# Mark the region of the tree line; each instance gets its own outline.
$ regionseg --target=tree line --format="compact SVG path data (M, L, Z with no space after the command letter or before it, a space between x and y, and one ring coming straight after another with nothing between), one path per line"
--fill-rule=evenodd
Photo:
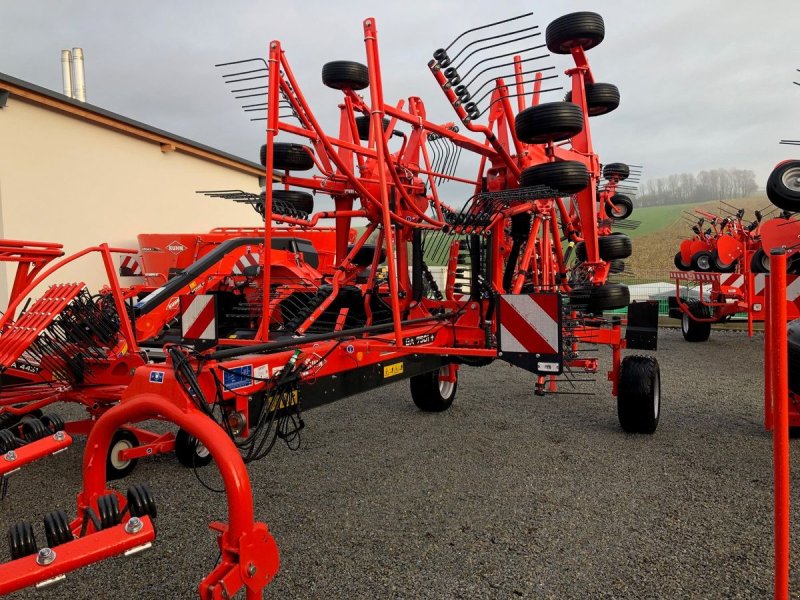
M719 168L700 172L696 174L690 173L673 174L666 177L645 181L641 186L636 202L640 206L654 206L717 200L725 200L750 196L758 190L755 173L751 170Z

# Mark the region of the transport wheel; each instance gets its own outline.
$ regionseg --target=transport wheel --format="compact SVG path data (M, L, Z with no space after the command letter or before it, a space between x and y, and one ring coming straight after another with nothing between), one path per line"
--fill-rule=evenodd
M709 340L711 329L711 321L699 322L691 318L687 313L683 312L681 319L681 329L684 339L689 342L703 342ZM688 299L686 303L692 315L701 318L711 318L711 308L703 304L699 300L693 299Z
M568 139L579 133L583 130L584 121L583 112L576 104L569 102L550 102L530 107L517 114L515 118L515 130L519 139L525 143L534 144L543 144L551 141L556 142Z
M586 95L588 115L591 117L598 116L609 113L618 108L620 101L620 93L618 87L613 84L599 82L592 84L586 84L585 91ZM572 92L568 91L564 99L567 102L572 102Z
M33 528L30 522L25 521L21 521L10 527L8 536L9 542L10 554L13 561L22 557L37 553L38 549L35 539Z
M308 170L314 167L314 163L310 148L300 144L275 142L273 146L274 150L273 163L273 168L277 170L290 170L303 171ZM266 144L261 146L260 154L261 164L266 167Z
M414 403L419 409L425 412L441 412L447 410L451 405L455 397L457 389L457 380L454 382L440 381L440 375L446 375L450 366L446 365L437 370L411 377L410 382L411 395Z
M55 510L44 516L44 526L48 547L53 548L59 545L72 541L74 537L69 526L69 521L65 512L61 510Z
M632 200L628 196L620 194L615 194L611 199L612 209L611 207L610 216L616 220L623 220L628 218L632 213L634 208Z
M735 271L737 262L735 260L730 263L726 263L720 258L717 250L713 250L710 258L712 270L716 272L726 273L730 273Z
M573 47L579 47L584 50L588 50L598 45L603 41L605 33L604 22L599 14L592 12L575 12L561 17L550 23L546 29L546 44L551 53L558 54L570 54Z
M128 488L126 495L128 510L131 516L139 517L146 516L153 518L157 518L157 509L150 490L146 484L136 484Z
M691 270L691 264L687 264L682 261L681 253L679 252L674 255L674 264L677 269L683 271L687 271Z
M712 270L711 257L711 252L707 251L701 251L694 254L691 259L691 266L692 270L702 272L709 272Z
M788 364L788 373L789 389L796 394L800 394L800 318L789 322L787 326Z
M624 272L625 268L625 262L620 259L616 259L611 261L609 271L609 273L614 274L618 274Z
M208 465L212 460L212 456L208 449L193 436L184 430L179 428L175 441L175 453L180 464L186 467L202 467Z
M558 161L560 162L546 163L532 166L525 169L520 176L520 187L545 186L565 195L575 194L586 188L590 182L590 177L585 165L577 161Z
M630 237L624 234L618 232L607 236L598 236L598 250L601 260L606 261L629 258L632 254L632 241ZM577 259L581 261L586 261L587 257L584 242L578 242L575 246L575 251Z
M784 210L795 212L800 211L800 160L790 160L779 164L771 173L767 181L766 190L768 196L773 205Z
M628 165L623 163L610 163L603 168L603 177L608 180L610 180L615 177L621 181L626 180L630 174L630 169Z
M357 131L360 139L366 142L369 138L371 117L367 116L357 116L355 120ZM383 131L386 132L392 119L387 118L383 118Z
M752 273L770 273L769 255L762 249L758 249L752 256L750 266Z
M290 209L310 214L314 209L314 199L312 194L297 190L273 190L273 201L276 207L289 207Z
M124 460L119 457L120 451L131 449L139 446L139 442L135 434L131 431L127 429L119 429L114 434L111 441L107 458L106 471L108 481L121 479L133 471L139 459L132 459Z
M622 429L629 433L652 434L657 430L660 414L660 400L661 386L659 365L655 358L648 356L635 355L625 357L621 362L617 401L618 417Z
M607 310L613 310L627 307L630 303L630 294L627 285L616 283L607 283L600 286L578 286L572 289L569 296L570 305L580 311L592 314L600 314Z
M331 88L341 90L347 89L356 90L361 90L369 86L369 72L367 66L357 62L349 61L334 61L325 64L322 69L322 81L324 85Z

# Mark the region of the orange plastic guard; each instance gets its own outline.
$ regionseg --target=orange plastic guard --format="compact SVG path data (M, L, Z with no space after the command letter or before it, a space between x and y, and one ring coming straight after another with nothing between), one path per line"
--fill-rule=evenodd
M36 555L28 556L0 565L0 596L34 585L40 586L61 579L67 573L110 557L122 554L132 554L148 548L155 538L155 531L149 517L140 517L141 529L131 533L127 522L83 537L54 548L55 558L48 564L42 564Z
M0 477L7 475L32 462L39 459L65 450L73 441L71 437L65 431L61 431L30 443L24 445L17 449L6 453L0 457Z

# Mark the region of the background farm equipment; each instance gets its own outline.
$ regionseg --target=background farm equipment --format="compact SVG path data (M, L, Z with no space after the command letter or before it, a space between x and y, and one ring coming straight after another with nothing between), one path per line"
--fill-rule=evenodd
M614 85L596 82L584 53L605 39L601 16L584 12L564 16L548 26L544 44L536 44L537 26L515 28L526 15L469 30L435 53L428 67L460 122L430 122L420 97L391 104L384 101L375 19L363 21L367 64L339 60L323 65L322 82L342 93L338 135L326 134L305 98L279 42L270 42L268 58L224 64L245 70L224 74L226 84L262 78L267 84L251 88L267 100L245 109L266 111L266 142L261 155L267 176L263 195L227 190L206 193L252 205L265 221L263 230L217 230L205 235L140 235L141 269L146 284L122 290L110 265L111 248L99 247L109 278L109 289L93 298L79 286L52 286L43 297L53 305L36 335L10 336L33 311L0 320L0 356L32 354L48 387L59 384L58 393L43 400L33 396L34 384L23 384L3 406L20 414L59 400L83 402L92 415L79 432L89 433L78 512L81 524L108 505L107 476L128 474L137 457L173 449L188 467L216 461L226 483L231 525L219 527L222 562L200 587L201 597L225 597L244 587L255 598L278 569L277 549L265 526L253 522L252 501L244 463L264 457L279 439L294 447L304 425L299 411L407 378L413 401L423 412L447 411L456 396L460 366L482 366L498 358L532 372L534 394L570 393L579 373L592 375L600 369L593 347L610 346L613 361L608 373L623 431L653 434L660 417L660 370L653 356L621 356L624 348L656 349L656 307L653 303L630 303L626 286L607 281L615 262L631 256L631 239L611 228L629 216L633 203L621 192L631 168L618 162L602 167L589 134L590 119L618 108L619 92ZM555 54L572 55L567 100L541 103L542 84L557 77L539 64L544 46ZM134 426L153 417L179 425L178 435L154 436ZM455 163L463 150L476 156L480 167L472 178L456 175ZM100 557L77 545L85 538L82 524L77 540L65 542L64 551L75 548L74 568ZM462 204L449 204L439 191L445 182L466 190ZM24 524L25 541L13 558L28 562L35 547ZM335 210L315 212L313 193L329 195ZM603 316L605 310L629 308L626 335L622 318ZM443 287L431 275L431 265L447 266ZM8 590L31 582L13 575L10 562ZM283 133L308 144L275 141ZM317 227L325 218L335 221L332 230ZM356 92L369 88L369 102Z

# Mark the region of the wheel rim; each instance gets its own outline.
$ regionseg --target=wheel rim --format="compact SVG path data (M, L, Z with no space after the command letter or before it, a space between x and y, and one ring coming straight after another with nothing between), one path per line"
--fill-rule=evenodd
M627 207L622 204L613 204L611 211L612 216L618 218L625 215L627 212Z
M449 375L449 367L441 367L438 373L438 384L439 392L442 398L446 400L450 398L454 390L455 386L455 382L447 381L440 378Z
M205 445L200 442L201 441L196 441L195 448L195 453L198 458L203 459L207 458L210 454L210 452Z
M681 323L681 327L683 334L687 334L689 329L689 318L688 314L684 312L682 315Z
M761 259L761 265L764 272L764 273L768 273L770 269L769 266L770 268L769 256L765 253L763 253Z
M119 459L119 452L133 448L133 444L126 440L121 440L113 445L110 457L111 464L116 470L121 470L127 467L131 463L130 459L126 460Z
M790 191L800 193L800 167L793 167L786 170L781 179L782 184Z
M697 263L698 267L702 270L709 270L710 268L710 260L708 256L702 256L697 259Z
M657 419L659 418L660 408L660 377L657 373L654 379L654 387L653 404L654 418Z

